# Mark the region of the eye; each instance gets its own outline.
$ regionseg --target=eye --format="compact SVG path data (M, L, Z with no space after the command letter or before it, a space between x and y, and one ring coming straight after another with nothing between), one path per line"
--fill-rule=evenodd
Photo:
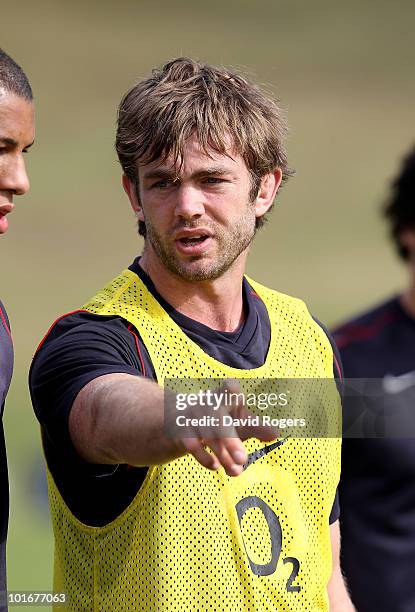
M176 182L171 179L165 179L157 181L150 186L150 189L157 189L164 190L172 186Z
M213 185L220 184L226 182L224 179L217 177L207 177L202 181L206 184L210 184Z

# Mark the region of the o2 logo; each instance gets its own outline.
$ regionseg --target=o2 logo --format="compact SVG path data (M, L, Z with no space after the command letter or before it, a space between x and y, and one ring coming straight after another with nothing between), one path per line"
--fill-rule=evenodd
M269 530L271 542L271 560L265 564L257 564L250 558L245 545L245 550L247 555L251 570L255 576L265 576L272 575L276 570L280 556L282 547L282 531L280 522L277 516L270 506L263 500L257 496L247 496L239 501L235 507L239 521L240 529L244 514L251 508L259 508L262 512L266 520ZM283 559L283 564L292 563L292 572L286 583L286 590L289 592L299 592L301 588L300 586L293 584L299 572L300 567L300 563L295 557L287 557ZM242 537L244 536L241 528Z

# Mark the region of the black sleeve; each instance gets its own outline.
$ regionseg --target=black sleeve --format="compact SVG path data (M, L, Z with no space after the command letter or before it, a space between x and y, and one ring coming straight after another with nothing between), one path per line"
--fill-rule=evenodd
M105 374L114 373L142 374L145 367L141 353L139 353L134 333L128 329L126 322L118 317L103 317L82 312L77 312L60 319L51 329L39 348L33 360L30 372L30 389L34 410L46 436L62 450L66 449L70 451L72 447L68 426L69 414L73 403L80 390L90 381Z
M41 423L43 445L48 467L61 494L73 514L84 523L93 526L105 525L116 518L129 504L136 494L147 473L148 468L92 464L85 461L77 454L69 434L68 419L73 402L80 390L91 380L102 375L112 373L124 373L156 377L147 352L137 331L121 318L100 316L85 312L76 312L63 317L54 324L35 355L30 372L30 387L33 405L38 419Z
M339 519L340 515L340 509L339 494L338 489L337 487L335 497L331 512L329 518L329 523L330 525L337 521Z

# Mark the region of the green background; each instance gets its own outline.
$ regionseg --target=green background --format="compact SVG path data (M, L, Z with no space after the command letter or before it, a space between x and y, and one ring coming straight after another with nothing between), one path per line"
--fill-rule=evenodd
M294 0L214 0L198 5L189 2L77 1L2 3L0 10L1 46L25 68L34 89L37 108L37 138L28 160L32 188L29 195L17 199L8 234L1 238L2 275L1 296L11 317L16 355L14 378L7 403L5 419L11 483L11 516L8 555L9 589L51 589L52 545L51 530L42 488L39 431L31 409L26 380L33 352L52 321L61 314L76 308L137 255L142 245L136 233L134 217L120 186L120 172L113 147L116 108L122 94L151 68L175 56L187 55L216 64L232 65L268 87L282 100L291 127L287 144L290 162L297 172L280 193L270 223L258 234L249 265L249 273L261 282L305 299L314 315L330 325L397 290L405 281L405 272L388 245L379 210L403 153L414 143L414 106L415 82L413 78L415 5L412 1L301 2Z

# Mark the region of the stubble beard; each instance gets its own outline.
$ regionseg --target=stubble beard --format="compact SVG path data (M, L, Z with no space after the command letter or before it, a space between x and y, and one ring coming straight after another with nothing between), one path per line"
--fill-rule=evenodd
M247 214L227 232L220 226L213 225L209 227L213 234L217 247L214 259L206 258L203 254L184 260L175 252L174 246L169 246L162 238L151 224L146 219L146 241L148 241L166 269L175 275L185 280L192 282L214 280L222 276L232 265L242 252L246 250L252 242L256 232L255 225L255 214ZM197 225L189 223L181 225L179 229L189 228L196 229Z

